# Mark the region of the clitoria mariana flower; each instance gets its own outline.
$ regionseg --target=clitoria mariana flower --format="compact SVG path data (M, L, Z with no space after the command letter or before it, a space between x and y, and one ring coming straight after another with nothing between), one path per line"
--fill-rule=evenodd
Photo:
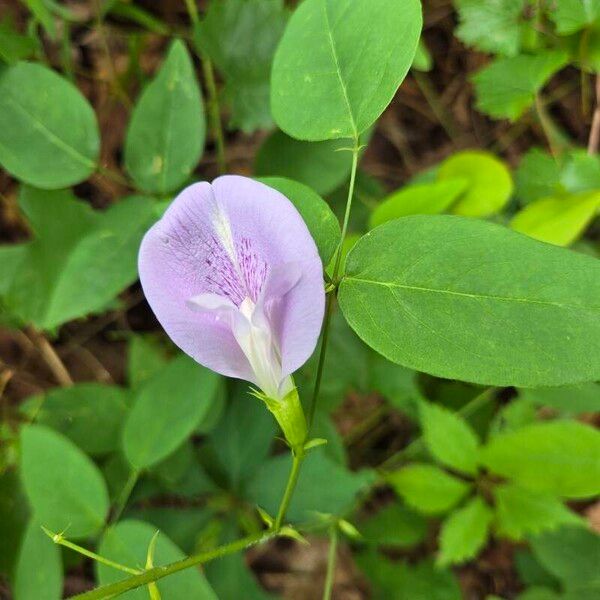
M176 345L198 362L221 374L250 381L260 389L263 397L272 410L292 395L294 404L299 404L291 375L310 357L316 345L323 318L325 298L321 263L316 246L303 220L291 202L279 192L263 184L242 176L222 176L213 181L194 184L182 191L172 203L163 216L146 234L142 242L139 258L139 273L145 295L158 320Z

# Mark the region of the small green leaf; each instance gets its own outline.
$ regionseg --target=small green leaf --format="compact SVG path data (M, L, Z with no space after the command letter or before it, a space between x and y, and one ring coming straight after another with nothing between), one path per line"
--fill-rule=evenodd
M129 338L127 372L127 380L131 388L135 388L139 386L149 379L159 371L167 364L168 360L165 346L159 338L148 335L142 335L134 334Z
M423 514L440 514L448 511L467 495L471 487L468 483L464 482L434 466L426 464L412 464L388 475L387 479L398 494L411 506Z
M545 85L552 75L565 66L568 60L567 54L562 51L545 51L536 55L521 55L509 58L499 58L476 74L473 79L477 98L477 109L496 119L506 118L515 121L533 104L537 92Z
M12 64L20 60L31 57L35 52L38 47L39 43L33 35L21 35L14 27L10 19L6 18L0 21L0 59L7 63Z
M117 449L119 445L121 427L128 407L128 399L124 390L116 386L111 386L94 383L81 383L70 387L52 389L43 396L32 397L21 408L39 424L47 426L58 431L67 437L85 452L91 455L101 455Z
M490 526L493 518L493 512L480 497L475 497L464 507L450 515L443 523L440 533L440 551L437 559L437 563L444 566L463 562L475 556L484 546L488 538Z
M63 570L60 549L46 536L39 523L34 519L29 522L19 548L17 564L14 577L14 600L58 600L62 599L63 579Z
M421 424L425 441L430 452L442 464L467 474L474 475L477 471L477 459L479 442L471 427L460 416L441 406L423 401L420 408Z
M427 184L412 185L401 188L383 200L375 209L371 215L369 226L373 228L388 221L409 215L418 214L438 214L446 211L465 190L469 184L469 180L465 178L458 178Z
M401 10L386 0L305 0L291 17L275 55L272 73L271 103L274 117L279 127L297 139L318 140L341 138L355 138L373 124L391 100L410 67L417 47L422 25L421 8L418 0L404 0Z
M200 159L204 146L206 128L202 98L194 72L193 64L182 40L175 40L171 45L166 57L157 75L143 92L134 108L126 135L124 151L125 166L140 190L153 193L166 194L176 189L186 181Z
M98 554L113 561L134 568L139 568L145 564L147 549L156 533L156 528L145 522L133 520L124 520L106 530L99 545ZM218 600L216 595L199 569L188 569L159 580L156 585L163 600L181 600L185 598L204 600ZM161 566L185 558L184 554L166 535L161 534L155 541L154 565ZM119 571L100 563L95 564L99 582L101 585L117 582L130 576L126 573ZM123 594L122 598L129 600L148 600L148 590L143 587Z
M597 25L600 20L600 0L556 0L554 8L547 12L556 25L558 33L562 35L568 35L590 26Z
M305 222L317 246L323 264L327 265L331 259L340 241L341 233L339 222L325 201L308 186L289 179L278 177L263 177L258 180L283 194L293 203Z
M432 70L433 66L433 60L432 56L427 47L422 37L421 37L418 44L417 49L412 62L411 69L423 72L428 72Z
M269 128L272 124L270 105L270 76L272 59L288 18L288 11L284 6L283 0L230 0L226 2L214 0L208 4L208 9L195 37L197 45L208 55L225 79L224 96L225 100L231 107L230 127L238 127L248 134L259 128Z
M382 225L360 239L348 256L345 275L340 285L338 297L342 311L351 326L367 344L393 362L442 377L492 385L531 387L583 382L600 379L600 321L598 317L600 290L600 262L590 257L536 241L503 227L478 220L439 215L405 217Z
M494 493L496 513L496 528L499 534L515 540L522 540L526 535L540 533L567 524L583 524L582 519L570 511L557 497L550 494L528 490L513 484L503 484L494 488Z
M556 160L548 153L537 148L532 148L522 158L515 175L515 181L516 187L515 194L523 203L527 204L541 198L549 197L555 195L560 189L560 172Z
M596 495L600 492L600 431L582 423L567 421L556 421L531 425L517 431L496 436L481 450L481 462L494 473L510 478L516 483L531 490L551 493L567 498L584 498Z
M463 151L452 155L441 164L438 173L438 179L442 181L453 181L460 179L467 181L466 191L453 206L452 211L455 214L472 217L485 217L499 212L506 204L510 198L513 190L513 184L510 172L506 164L488 152L480 151Z
M56 36L56 29L53 16L52 15L44 0L23 0L37 21L42 25L44 29L53 40Z
M100 145L97 121L92 108L76 87L50 69L39 64L20 62L0 71L0 163L8 172L24 182L45 189L56 189L78 183L88 178L95 169Z
M138 391L123 430L123 449L128 460L134 469L143 469L154 465L174 452L190 435L208 412L216 394L219 378L216 374L201 366L185 355L181 355L153 377Z
M559 411L563 414L577 415L584 413L600 413L600 384L593 382L572 386L545 387L530 389L519 389L519 397L524 399L535 405L548 407Z
M600 191L598 192L584 192L563 197L546 198L532 202L514 216L511 222L511 227L536 239L561 246L568 246L579 238L597 214L600 208Z
M597 191L600 186L600 156L589 154L584 150L574 150L568 156L562 169L560 176L560 182L567 192L574 193L589 191Z
M366 520L360 523L359 527L363 539L369 544L402 548L408 548L420 543L425 539L428 529L427 520L419 514L397 502L385 507Z
M25 490L37 520L51 530L61 532L67 530L70 538L86 537L99 531L103 525L109 506L106 485L98 469L91 460L68 439L43 426L30 425L23 428L21 434L22 460L22 476Z

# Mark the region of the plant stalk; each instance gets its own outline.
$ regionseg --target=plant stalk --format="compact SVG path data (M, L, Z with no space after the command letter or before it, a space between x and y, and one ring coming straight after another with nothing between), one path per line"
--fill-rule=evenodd
M338 542L338 532L337 523L333 523L330 528L330 540L328 554L327 570L323 594L323 600L330 600L332 596L334 581Z

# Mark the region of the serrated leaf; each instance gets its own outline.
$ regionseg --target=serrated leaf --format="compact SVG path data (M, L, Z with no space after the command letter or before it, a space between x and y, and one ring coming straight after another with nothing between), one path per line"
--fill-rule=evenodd
M415 463L387 475L387 479L397 493L403 498L406 503L420 512L427 514L438 514L446 512L458 503L461 499L465 497L471 488L469 484L432 465Z
M19 62L0 71L0 163L7 171L20 180L44 189L55 189L75 184L87 179L95 169L100 145L97 121L92 108L87 101L72 84L47 67L33 63Z
M476 74L473 78L477 99L477 108L491 117L499 119L506 118L515 121L533 104L537 92L545 85L552 75L563 67L567 62L568 58L567 54L561 51L545 51L536 55L523 55L507 58L499 58Z
M185 182L199 161L204 147L206 128L202 98L188 51L181 40L175 40L171 45L164 61L156 76L144 90L134 108L126 135L124 150L125 166L140 190L153 193L166 194L176 189Z
M70 538L86 537L99 531L103 524L109 508L108 494L105 483L98 469L91 460L68 439L43 426L31 425L22 428L21 437L22 465L21 470L24 487L37 521L53 531L61 532L67 529Z
M454 214L472 217L485 217L499 212L510 199L513 189L512 177L508 168L504 162L488 152L467 150L453 154L440 164L437 176L439 180L444 181L467 180L466 189L451 209Z
M428 184L411 185L402 188L393 193L382 201L371 214L369 225L373 228L388 221L409 215L420 214L438 214L447 210L465 190L470 182L463 177L446 181L441 181Z
M231 107L230 127L238 127L248 134L256 129L267 128L272 125L270 106L270 74L273 57L288 18L288 11L284 6L283 0L213 0L209 4L206 14L200 25L195 38L198 45L210 58L225 79L224 98Z
M441 406L423 401L420 406L421 425L425 442L432 455L441 463L458 471L472 475L477 472L477 464L479 441L470 426L460 416Z
M540 533L547 530L555 529L562 525L569 524L578 524L583 525L583 521L576 514L571 512L557 497L550 494L528 490L513 484L504 484L495 487L493 491L495 500L496 518L496 528L499 534L515 540L521 540L527 535Z
M523 14L526 4L526 0L488 0L484 2L477 0L457 0L455 3L458 10L459 20L459 25L455 33L464 43L485 52L507 56L515 56L520 49L523 26Z
M405 0L401 10L386 0L305 0L291 17L275 54L272 73L271 103L274 117L280 128L297 139L318 140L341 138L354 138L371 126L388 105L411 65L418 43L422 22L420 3L416 0Z
M503 227L477 220L448 216L409 216L380 226L359 240L348 256L345 275L340 285L338 297L342 311L351 326L367 344L390 360L437 376L491 385L515 385L523 387L577 383L600 378L600 321L598 317L600 290L600 262L592 258L533 240Z
M520 430L496 436L485 446L481 449L481 461L494 473L512 479L515 483L535 491L552 493L567 498L583 498L593 496L600 493L600 431L582 423L567 421L557 421L530 425Z
M567 196L541 199L531 203L515 215L511 221L511 227L536 239L561 246L568 246L579 238L597 214L600 208L600 192L583 192Z
M485 544L488 538L489 531L493 516L493 512L480 497L475 497L464 507L449 516L442 525L439 538L440 550L437 560L438 564L445 565L460 563L474 557Z

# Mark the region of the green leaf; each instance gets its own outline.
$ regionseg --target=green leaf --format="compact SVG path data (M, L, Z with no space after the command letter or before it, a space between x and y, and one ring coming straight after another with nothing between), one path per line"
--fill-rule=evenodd
M53 16L52 15L44 0L24 0L24 4L26 4L36 20L42 25L44 29L53 40L56 36L56 29Z
M69 387L52 389L44 395L31 398L21 408L39 423L56 430L68 438L89 455L101 455L117 449L119 445L121 427L128 407L128 400L125 390L116 386L110 386L97 383L82 383Z
M396 502L387 506L359 524L358 528L364 540L369 544L402 548L407 548L420 543L425 539L428 529L428 523L424 517L399 503Z
M394 362L439 376L490 385L533 387L541 385L557 385L594 380L600 378L600 321L598 317L600 290L600 263L595 259L536 241L494 224L451 216L410 216L382 225L363 237L349 254L338 297L344 315L352 327L367 344Z
M219 376L203 367L185 355L181 355L153 377L137 392L133 405L124 426L123 435L123 448L127 459L135 469L146 469L170 455L188 438L208 412L216 394L219 380Z
M0 22L0 59L10 64L29 57L33 55L38 47L38 41L31 35L21 35L15 28L10 19L6 18Z
M199 161L204 147L206 128L202 98L188 51L181 40L175 40L171 45L164 61L156 76L142 93L133 111L125 140L124 153L125 166L139 189L153 193L166 194L176 189L185 182Z
M339 222L325 201L308 186L289 179L278 177L263 177L258 180L283 194L293 203L305 222L317 246L323 264L327 265L332 258L340 240L341 234Z
M99 531L103 525L109 506L108 495L105 483L98 469L90 459L69 440L61 435L45 427L37 425L30 425L23 428L21 434L22 463L21 470L25 490L37 521L53 531L58 532L68 530L69 538L77 538L86 537Z
M440 565L449 565L463 562L474 557L484 546L488 538L490 526L493 518L493 512L480 497L475 497L464 507L450 515L443 523L440 533L440 549L437 561Z
M146 551L151 540L156 532L156 528L145 522L134 520L124 520L106 530L97 551L101 556L133 568L141 568L146 562ZM160 592L162 600L181 600L185 598L204 600L218 600L216 595L199 569L192 568L176 573L158 581L156 584ZM185 558L184 554L165 534L161 533L157 537L153 565L160 566ZM116 582L131 576L126 573L114 569L100 563L96 563L96 571L100 585ZM120 597L126 600L147 600L148 592L145 586L125 593Z
M583 524L582 519L570 511L557 497L547 493L528 490L513 484L503 484L494 488L494 493L496 513L496 528L499 534L518 541L523 539L526 535L535 534L567 524Z
M231 108L230 127L238 127L248 134L259 128L269 128L272 124L270 105L270 74L273 57L288 18L288 11L284 6L283 0L212 0L196 34L196 43L210 58L225 79L224 98Z
M130 336L128 350L127 375L127 380L131 388L136 388L144 383L164 367L168 361L164 344L158 337L154 337L150 335L135 335Z
M597 25L600 20L600 0L556 0L555 7L547 12L556 25L558 33L562 35L569 35L592 25Z
M279 127L294 137L306 140L322 140L336 138L355 138L372 125L388 105L411 65L418 44L422 22L420 3L416 0L405 0L400 11L394 3L383 0L305 0L292 15L276 52L272 72L271 103L274 117Z
M514 563L520 581L527 586L546 586L552 588L557 588L557 580L542 566L529 548L517 548L514 554Z
M517 431L496 436L481 450L481 462L494 473L510 478L516 483L532 490L551 493L568 498L583 498L593 496L600 493L600 431L582 423L567 421L550 422L534 424Z
M422 513L429 514L440 514L448 511L467 495L471 488L469 484L457 478L434 466L426 464L412 464L388 475L387 479L397 493L404 499L406 503Z
M584 192L564 197L555 197L542 199L531 203L515 215L511 221L511 227L536 239L561 246L568 246L579 238L597 214L600 208L600 191L595 192Z
M574 193L588 191L597 191L600 186L600 158L596 155L590 155L584 150L573 150L567 158L560 175L560 182L568 192Z
M519 389L519 396L535 405L548 407L559 411L564 414L578 415L584 413L600 412L600 384L592 382L573 386L564 386L528 389Z
M462 151L452 155L441 164L438 173L438 179L442 181L454 181L458 179L466 180L468 184L465 192L458 200L451 210L455 214L472 217L485 217L499 212L506 204L510 198L513 190L513 184L510 172L506 164L490 153L483 151Z
M0 573L7 578L13 576L14 569L18 556L16 551L22 538L30 517L27 499L23 491L20 478L14 470L5 470L0 476L0 540Z
M409 215L418 214L437 214L446 211L465 190L470 182L465 177L427 184L412 185L401 188L386 198L375 209L371 215L369 226L373 228L388 221Z
M372 473L368 471L355 473L347 470L327 457L322 447L312 450L307 454L301 470L297 487L289 508L287 519L291 522L314 519L315 512L339 515L349 508L355 500L359 492L372 483L373 479ZM259 505L270 514L276 514L288 477L291 466L291 458L287 454L275 457L263 463L248 487L246 499Z
M563 595L559 595L556 591L548 588L538 587L533 587L527 589L523 592L517 596L517 600L565 600L565 597Z
M54 189L68 186L86 180L95 169L99 151L100 142L97 122L92 108L75 86L48 68L39 64L21 62L0 71L0 164L13 176L32 185L46 189Z
M432 56L427 47L422 37L421 37L418 44L412 63L411 68L422 72L428 72L432 70L433 66L433 60Z
M58 600L62 599L63 579L63 572L60 549L42 530L39 522L34 519L29 522L18 553L18 558L14 578L14 600Z
M373 351L370 355L369 375L370 373L370 390L373 390L384 396L390 403L394 407L405 412L412 411L416 399L420 397L420 393L417 383L417 374L411 370L389 361Z
M496 119L506 118L515 121L533 104L537 92L545 85L552 75L566 65L568 60L567 54L561 51L546 51L536 55L521 55L509 58L499 58L476 74L473 78L477 99L477 109Z
M583 528L570 526L554 531L544 533L530 540L534 554L544 568L559 579L564 584L570 587L582 586L587 584L598 583L598 562L600 558L600 535L596 532Z
M548 153L537 148L532 148L523 157L515 174L516 196L524 203L529 203L539 199L555 195L560 189L560 173L556 160Z
M423 401L420 407L421 424L425 442L432 455L442 464L461 472L473 475L477 473L477 464L479 441L470 426L460 416L441 406Z
M466 44L485 52L507 56L515 56L520 49L523 24L522 18L527 0L495 0L484 2L477 0L457 0L456 4L459 15L459 26L455 32L456 36Z
M349 151L340 150L348 146L347 141L333 140L318 142L308 142L296 140L279 131L274 131L261 145L256 156L255 169L256 174L262 177L267 176L276 176L288 178L305 184L320 194L325 195L333 191L348 178L351 168L351 157Z

